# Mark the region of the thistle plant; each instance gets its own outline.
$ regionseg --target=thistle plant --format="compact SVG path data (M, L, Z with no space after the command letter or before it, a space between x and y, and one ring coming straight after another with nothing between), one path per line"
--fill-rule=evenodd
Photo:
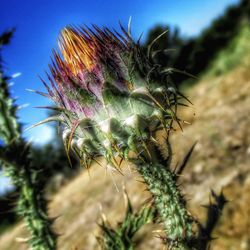
M133 208L130 200L127 194L126 190L124 190L124 196L126 204L126 213L123 221L118 224L116 228L112 228L107 219L104 213L102 213L102 221L100 225L101 231L101 235L97 238L100 243L102 250L133 250L135 246L133 239L136 233L142 226L155 220L157 214L155 208L152 206L142 206L136 213Z
M35 162L30 157L30 146L24 140L21 135L21 127L16 115L17 107L10 95L8 87L8 79L10 78L4 76L2 67L0 66L0 137L3 142L0 147L0 163L4 170L7 176L11 178L12 183L16 186L19 196L17 207L17 212L20 217L24 219L26 226L32 236L27 240L33 250L54 250L56 246L56 237L51 228L52 220L49 219L47 213L47 204L41 192L43 185L39 180L39 173L33 170ZM3 43L0 37L0 50ZM6 33L4 37L6 38Z
M56 105L55 109L59 112L57 116L51 117L40 123L51 121L58 121L61 125L63 138L67 152L71 149L79 158L82 165L88 169L93 161L97 162L97 157L103 156L106 160L108 169L112 168L122 172L121 164L123 160L133 164L142 177L153 197L155 206L162 220L168 244L172 249L196 249L194 245L195 237L193 230L194 220L186 208L186 203L177 184L177 174L170 167L172 154L168 136L174 128L175 124L181 126L181 121L177 114L179 104L184 106L187 99L167 80L174 69L165 69L154 63L152 50L155 40L150 45L146 54L142 52L139 42L135 42L132 38L130 28L126 31L121 26L121 33L105 28L101 29L96 26L90 27L67 27L63 29L59 38L60 52L55 51L48 76L50 86L44 82L48 93L39 93L52 99Z

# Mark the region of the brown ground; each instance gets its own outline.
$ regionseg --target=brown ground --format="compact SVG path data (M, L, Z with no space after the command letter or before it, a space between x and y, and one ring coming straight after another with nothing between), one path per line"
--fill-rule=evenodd
M205 210L201 205L208 204L210 188L218 192L223 188L225 196L231 201L227 204L214 234L218 239L214 240L211 249L216 250L245 250L250 249L250 137L250 79L249 62L220 77L206 78L189 90L189 97L195 105L183 112L183 116L193 124L184 126L184 133L176 132L172 137L172 143L174 147L175 157L174 164L183 157L188 148L196 141L198 142L183 177L183 190L189 199L190 210L196 218L204 218ZM144 190L144 185L137 181L138 177L128 169L125 170L125 177L114 173L114 180L121 192L117 192L109 172L105 178L105 169L97 165L92 168L90 175L85 171L61 189L59 193L54 196L50 206L50 216L59 216L55 223L55 231L60 234L58 250L90 250L99 249L95 236L99 233L97 222L100 221L100 206L113 225L124 216L124 205L122 189L122 183L124 182L133 203L136 208L145 201L148 195ZM20 243L20 238L25 238L27 235L22 223L0 235L0 250L18 250L29 249L25 243ZM159 226L146 225L138 234L135 240L138 244L137 249L163 249L160 239L156 237L157 233L151 231L159 229Z

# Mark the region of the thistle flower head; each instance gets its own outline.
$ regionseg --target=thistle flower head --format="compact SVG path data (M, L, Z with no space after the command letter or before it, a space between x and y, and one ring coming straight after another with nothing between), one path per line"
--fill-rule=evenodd
M155 131L159 129L170 129L172 122L176 117L176 107L179 97L174 88L168 85L166 72L158 65L153 65L150 52L147 57L141 50L139 43L134 42L130 34L121 27L122 34L105 28L101 29L95 25L91 28L81 27L68 27L63 30L59 38L59 44L60 52L53 51L54 57L50 66L50 73L48 77L51 87L44 83L47 89L49 97L56 103L59 114L56 119L61 121L64 141L68 149L71 147L87 166L94 157L103 155L109 163L116 164L115 157L128 158L129 152L133 151L138 156L146 152L148 143L150 143Z

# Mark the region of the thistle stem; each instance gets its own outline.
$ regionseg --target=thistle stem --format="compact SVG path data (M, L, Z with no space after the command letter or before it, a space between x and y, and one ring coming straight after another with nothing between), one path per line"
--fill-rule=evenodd
M56 250L56 235L52 230L52 220L48 218L47 211L47 204L45 199L43 196L42 191L44 184L39 181L38 172L34 169L34 164L30 158L30 148L22 137L21 134L21 126L16 115L17 108L9 92L8 78L4 76L2 69L1 60L0 61L0 139L5 143L0 143L0 163L16 188L19 194L17 208L17 212L20 217L24 219L27 228L31 235L31 236L28 240L32 250ZM1 35L0 37L0 50L1 48Z
M176 181L176 176L169 169L159 164L152 163L148 164L142 164L136 167L142 176L145 182L148 186L149 191L153 194L155 201L155 205L161 218L163 222L167 237L168 244L172 247L171 249L179 250L186 249L184 250L195 249L190 247L191 241L193 238L192 226L194 222L193 218L189 214L186 208L184 199L180 191L177 186Z
M30 161L24 149L25 145L24 143L19 141L14 143L8 148L0 148L0 160L2 163L7 176L11 178L12 182L16 187L19 193L19 197L17 207L17 212L21 218L24 218L25 224L31 235L28 241L32 248L32 250L56 250L56 236L53 232L51 226L53 221L49 219L47 215L47 205L45 200L41 192L41 185L38 185L36 173L32 170L31 166ZM16 156L12 157L15 151Z
M31 173L29 173L29 169L25 166L22 175L22 179L24 180L18 206L20 215L22 214L25 220L25 223L30 232L32 237L30 241L33 250L56 250L56 236L51 229L52 220L50 220L45 212L46 210L46 205L43 198L41 196L33 187L34 185L30 179Z

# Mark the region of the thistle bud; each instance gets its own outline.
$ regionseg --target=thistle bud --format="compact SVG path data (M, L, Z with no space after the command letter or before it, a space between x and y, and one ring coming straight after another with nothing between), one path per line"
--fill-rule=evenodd
M165 96L156 94L166 92L166 87L154 81L152 87L148 82L147 77L155 66L142 52L139 44L134 42L130 35L123 30L122 34L115 33L106 28L101 29L94 25L93 28L78 27L80 28L67 27L60 33L59 42L60 52L54 52L54 58L50 67L51 73L49 77L51 88L45 83L50 98L56 103L62 121L63 131L63 139L66 143L70 139L70 143L81 152L83 147L90 154L106 156L110 155L109 146L106 139L111 140L114 145L112 155L131 150L129 139L140 134L137 148L147 150L143 140L150 137L150 131L146 128L155 129L166 123L163 119L162 112L166 112L170 107L164 100ZM172 95L174 90L168 88ZM158 120L152 125L152 120ZM157 71L160 75L162 70Z

